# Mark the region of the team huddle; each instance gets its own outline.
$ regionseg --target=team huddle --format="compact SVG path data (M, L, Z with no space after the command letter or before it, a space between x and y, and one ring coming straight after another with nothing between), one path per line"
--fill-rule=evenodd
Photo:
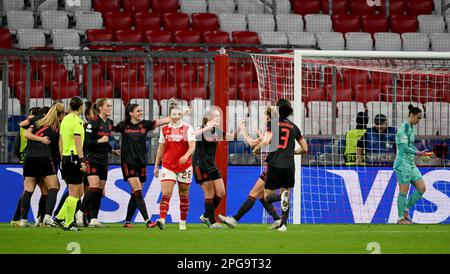
M11 225L22 227L31 226L28 221L28 217L32 195L37 185L41 190L36 225L58 227L70 231L78 231L80 226L105 227L98 219L98 214L105 191L108 174L108 154L113 153L121 156L121 167L124 180L130 184L131 190L124 227L129 228L133 227L131 220L137 209L141 213L147 227L165 229L167 216L174 187L177 183L180 197L180 215L179 230L186 230L186 222L189 206L189 190L193 178L203 189L205 200L205 211L199 219L210 228L223 228L222 224L216 222L215 212L225 194L225 185L215 161L217 141L235 139L241 133L247 144L254 148L255 156L267 147L265 169L237 214L231 217L218 216L222 223L234 228L241 217L250 210L256 199L260 200L264 207L274 219L273 227L285 232L289 213L289 193L295 182L294 154L301 154L307 152L307 145L298 127L287 118L294 113L290 101L282 99L277 103L277 108L268 106L266 113L267 131L256 139L252 139L247 132L244 120L235 132L228 134L221 128L221 117L219 109L212 109L205 112L201 127L196 130L182 121L183 116L190 113L190 109L182 110L175 99L169 101L169 117L152 121L143 119L143 110L139 104L131 104L127 106L124 120L116 126L110 118L112 111L112 102L108 99L100 99L94 104L90 102L83 103L81 98L75 97L70 100L70 109L66 112L65 105L58 101L44 111L37 108L31 108L29 118L19 124L23 135L21 147L23 163L24 191L19 200ZM161 126L158 149L156 155L154 175L161 180L162 198L160 202L160 215L156 222L150 221L141 188L147 179L147 133ZM60 183L56 174L60 169L62 178L67 185L67 190L56 207ZM120 150L113 150L108 140L114 132L121 134L121 143ZM272 203L282 201L282 217L278 215ZM300 148L295 150L296 142L300 143ZM82 118L83 110L86 123ZM273 128L278 133L273 134Z

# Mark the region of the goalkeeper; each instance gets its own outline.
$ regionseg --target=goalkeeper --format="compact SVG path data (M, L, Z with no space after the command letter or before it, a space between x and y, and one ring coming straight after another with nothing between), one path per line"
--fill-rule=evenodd
M435 154L426 151L428 150L421 151L417 150L414 144L416 133L414 126L418 124L422 118L422 112L419 108L409 104L409 110L408 121L405 121L399 128L396 135L397 154L394 163L394 170L396 174L399 186L399 193L397 202L399 219L397 223L400 224L411 224L412 222L409 216L409 210L415 203L421 199L426 189L423 179L419 170L415 165L414 160L415 156L421 156L423 161L429 161L431 156ZM407 200L407 196L409 189L411 183L417 188Z

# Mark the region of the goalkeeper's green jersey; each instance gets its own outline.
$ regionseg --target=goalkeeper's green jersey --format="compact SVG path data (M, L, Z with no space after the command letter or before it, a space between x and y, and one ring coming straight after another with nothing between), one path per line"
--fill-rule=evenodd
M394 169L402 165L405 166L415 166L414 162L415 154L417 150L414 145L416 133L416 129L408 122L404 122L397 131L396 138L397 151L396 158L394 162Z

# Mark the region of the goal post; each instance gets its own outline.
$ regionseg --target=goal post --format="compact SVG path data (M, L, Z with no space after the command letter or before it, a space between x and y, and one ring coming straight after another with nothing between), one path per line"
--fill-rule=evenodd
M296 182L292 193L290 222L295 224L304 223L392 223L396 221L396 198L398 191L395 174L392 167L396 152L395 143L395 130L407 120L409 103L419 107L423 110L423 120L417 127L418 140L415 145L422 149L443 149L450 144L450 52L339 51L296 50L292 53L278 54L251 54L257 72L260 100L265 104L274 105L278 99L285 98L293 102L294 112L293 121L299 126L307 140L311 151L306 155L295 158L296 168ZM421 223L450 222L450 217L435 213L436 208L450 213L450 205L445 198L450 189L449 184L434 183L448 180L443 174L447 174L450 157L446 153L428 163L415 159L430 190L412 211L412 220Z

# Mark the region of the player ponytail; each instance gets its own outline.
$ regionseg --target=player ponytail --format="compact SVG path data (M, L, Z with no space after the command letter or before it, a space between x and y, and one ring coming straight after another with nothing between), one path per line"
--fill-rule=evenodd
M411 115L415 116L423 112L422 111L419 107L416 107L411 104L408 107L409 111L409 115L407 116L411 116Z
M96 104L90 101L86 101L85 104L85 111L84 113L86 118L90 118L94 117L98 115L98 111L97 110Z
M41 128L45 126L51 127L51 128L55 130L59 129L60 125L60 117L61 113L65 113L64 112L65 105L62 103L58 103L56 104L55 104L51 107L46 115L36 123L37 127Z

